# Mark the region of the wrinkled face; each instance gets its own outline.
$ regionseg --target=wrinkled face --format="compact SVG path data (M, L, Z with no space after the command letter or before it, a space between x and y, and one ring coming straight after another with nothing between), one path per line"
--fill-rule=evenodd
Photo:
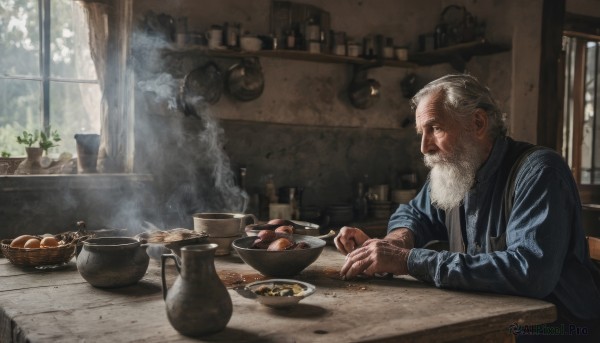
M466 128L446 114L439 101L439 94L433 94L421 100L416 110L416 125L417 133L421 135L421 148L426 166L431 169L429 176L429 188L432 204L440 209L447 210L459 206L466 195L474 184L477 171L487 157L486 148L476 137L476 131L471 128Z
M459 122L453 120L450 116L446 114L441 103L439 94L433 94L424 98L419 104L416 110L416 129L418 134L421 135L421 152L426 156L432 154L438 154L443 157L447 157L451 155L461 134L462 128Z

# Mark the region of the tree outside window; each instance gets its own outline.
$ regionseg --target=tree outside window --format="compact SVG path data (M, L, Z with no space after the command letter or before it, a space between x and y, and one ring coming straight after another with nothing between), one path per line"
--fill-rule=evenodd
M56 155L66 152L76 155L76 147L74 137L75 133L100 133L101 94L94 65L90 53L88 28L82 6L78 1L68 0L0 0L0 64L0 150L10 153L13 157L25 155L24 147L17 143L16 137L25 130L32 132L37 129L46 129L51 126L53 130L57 130L63 139L59 147L51 149L50 153Z

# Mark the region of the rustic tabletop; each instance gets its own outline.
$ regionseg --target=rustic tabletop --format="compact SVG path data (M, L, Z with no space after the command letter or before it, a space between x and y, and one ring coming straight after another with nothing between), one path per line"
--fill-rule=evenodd
M231 342L237 341L284 342L408 341L415 342L494 339L511 340L510 325L530 325L551 322L557 317L554 305L540 300L495 294L463 292L438 289L409 277L400 277L389 279L365 279L346 281L340 279L337 273L345 258L327 245L319 259L295 278L315 285L318 291L294 307L285 309L272 309L239 295L231 288L240 284L266 279L244 263L235 255L215 258L215 265L233 301L233 314L225 330L203 338L190 338L180 334L172 328L167 318L161 288L160 263L152 259L144 278L134 286L112 289L93 288L79 275L74 259L62 269L47 271L14 267L6 258L0 258L0 342L183 342L192 341ZM170 285L178 273L172 263L166 267Z

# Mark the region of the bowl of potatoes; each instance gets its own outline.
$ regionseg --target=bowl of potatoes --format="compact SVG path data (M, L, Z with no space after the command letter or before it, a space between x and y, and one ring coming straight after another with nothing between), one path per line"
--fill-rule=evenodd
M247 264L265 276L284 277L294 276L298 274L318 259L326 243L323 239L305 235L293 234L268 230L260 231L257 236L250 236L237 239L232 244L239 257Z

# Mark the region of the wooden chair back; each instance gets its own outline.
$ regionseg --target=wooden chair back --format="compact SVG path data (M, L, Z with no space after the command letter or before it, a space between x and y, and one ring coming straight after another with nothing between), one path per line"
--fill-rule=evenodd
M600 263L600 238L590 236L587 237L589 251L591 259L598 263Z

